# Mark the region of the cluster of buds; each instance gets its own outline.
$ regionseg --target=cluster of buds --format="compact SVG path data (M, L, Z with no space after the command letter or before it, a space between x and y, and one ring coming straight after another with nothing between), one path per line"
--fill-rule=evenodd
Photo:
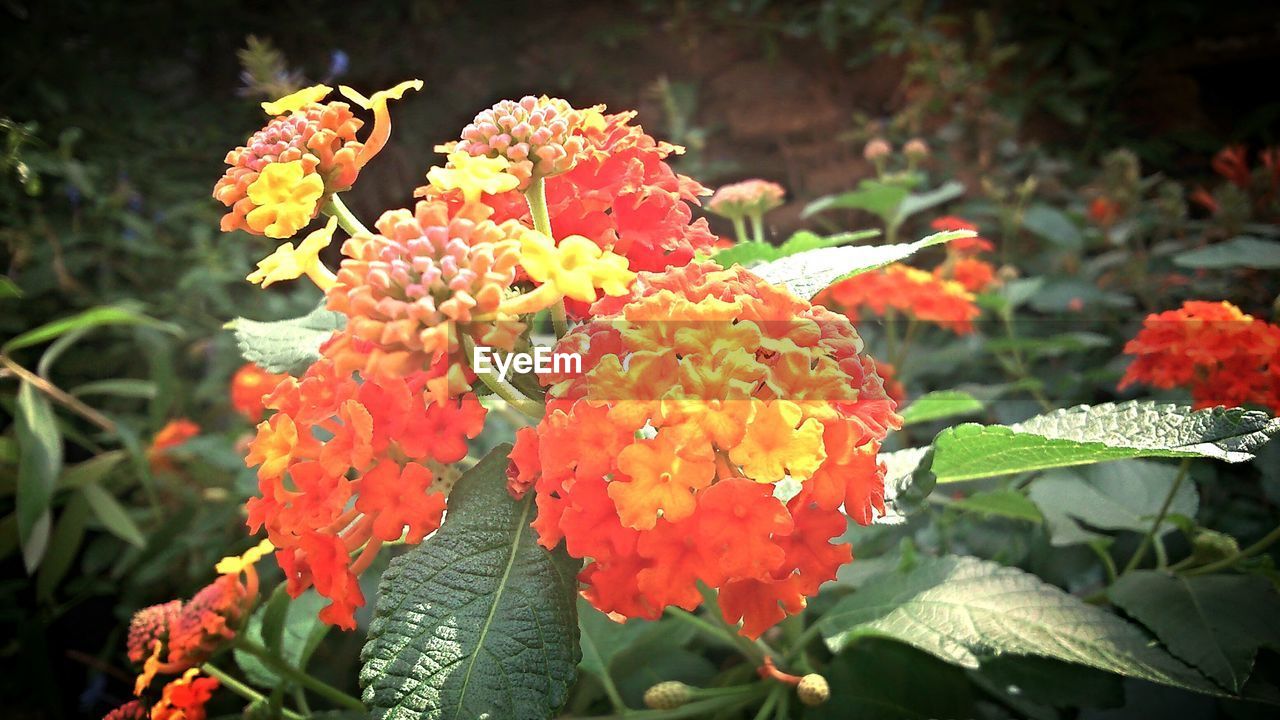
M863 147L863 158L874 166L879 177L887 178L889 169L889 161L894 152L892 144L887 140L881 137L877 137L868 141ZM906 160L906 170L908 174L914 172L920 164L930 156L930 149L927 143L921 138L912 138L905 143L902 148L902 153Z
M391 132L387 102L423 85L417 79L374 94L370 99L345 86L339 88L347 99L374 113L373 129L362 139L358 136L364 122L355 117L348 102L323 102L333 90L325 85L311 86L262 107L274 119L248 139L244 145L229 152L225 161L230 167L216 185L212 195L230 209L221 222L222 231L241 230L277 239L290 238L308 224L334 194L350 189L362 168L384 147Z
M747 240L744 224L744 220L750 220L753 228L753 241L763 242L763 216L768 212L782 205L785 194L784 188L779 184L759 179L751 179L720 187L712 196L707 204L707 210L728 219L734 224L737 242L743 242Z

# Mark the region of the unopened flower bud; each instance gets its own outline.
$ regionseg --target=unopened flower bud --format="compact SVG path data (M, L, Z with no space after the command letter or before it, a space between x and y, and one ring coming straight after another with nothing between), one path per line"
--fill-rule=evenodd
M680 681L664 681L649 688L642 697L646 707L657 710L669 710L677 708L688 702L691 697L691 688Z
M930 150L927 144L923 139L917 138L913 138L906 143L903 148L904 154L910 159L922 159L929 156Z
M889 156L892 152L892 146L885 140L881 138L876 138L869 141L864 148L864 158L869 161L874 162L878 162Z
M809 706L817 706L827 702L830 696L830 688L828 682L822 675L811 673L802 677L796 688L797 696L802 703Z

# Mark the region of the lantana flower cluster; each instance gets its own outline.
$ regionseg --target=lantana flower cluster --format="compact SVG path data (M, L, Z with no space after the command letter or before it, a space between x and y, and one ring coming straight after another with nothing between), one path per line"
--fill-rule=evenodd
M511 479L512 494L536 493L539 541L590 561L580 576L596 607L628 616L653 617L666 606L696 607L699 581L718 590L725 617L753 636L800 607L851 555L848 545L835 544L850 517L865 524L884 508L883 476L875 452L900 419L849 321L736 269L693 260L717 241L693 209L709 190L672 170L666 159L681 148L657 141L632 122L636 113L574 108L563 100L537 96L502 102L476 116L457 141L438 147L447 160L428 171L414 208L388 211L367 231L335 196L355 178L322 120L344 116L320 86L271 104L270 138L238 150L219 192L238 219L224 224L283 238L297 233L319 212L332 218L300 242L282 244L248 278L263 285L307 276L347 322L320 349L321 358L298 378L241 371L236 404L246 416L267 414L249 447L247 464L257 467L260 495L247 503L249 528L266 533L294 596L311 587L330 601L319 617L343 628L355 627L355 611L366 603L357 580L385 543L418 543L440 526L470 440L482 431L486 413L476 393L484 386L539 423L520 432ZM468 348L527 349L531 315L547 310L560 337L556 351L579 350L590 373L580 377L545 377L546 399L469 368ZM375 131L362 140L354 120L339 134L356 170L386 141L386 101L417 85L411 81L366 100L346 87L343 94L375 112ZM340 229L347 234L336 273L318 258ZM275 200L257 205L250 187L276 175ZM271 207L274 228L248 218ZM780 199L782 189L764 188L763 204ZM334 153L306 155L314 139ZM585 320L568 331L568 316Z
M570 555L589 560L580 576L586 597L600 610L627 617L655 618L669 605L691 610L702 602L698 582L717 589L724 618L753 638L788 614L799 612L816 589L852 557L849 545L831 542L845 532L848 516L865 525L884 507L883 469L875 461L879 442L901 422L852 326L841 317L761 281L740 268L725 270L708 261L661 273L641 273L629 297L604 299L592 307L593 318L565 336L556 349L583 355L590 370L578 376L547 376L547 414L535 429L526 427L517 437L510 487L515 495L536 491L538 542L551 549L563 541Z
M856 323L863 312L882 317L892 314L901 315L908 319L935 324L960 335L973 332L973 321L981 314L974 294L990 289L999 283L995 268L977 256L994 250L994 245L982 236L972 235L947 242L947 258L931 272L899 263L851 277L834 284L819 296L819 302L838 308ZM978 231L975 224L955 216L943 216L930 224L938 232L959 230Z
M689 263L699 251L709 254L716 240L704 219L694 219L692 209L710 191L692 179L676 173L664 159L684 149L655 139L632 122L636 112L606 114L599 107L579 113L580 124L573 126L567 136L559 131L548 139L557 158L561 149L577 152L572 168L554 173L564 164L540 171L545 173L545 195L549 221L558 237L582 236L601 248L626 258L631 271L656 271ZM523 188L484 197L484 202L495 208L494 220L518 219L532 227L533 223L529 207L522 196ZM468 130L458 147L486 157L510 156L510 151L500 151L492 140L484 144L468 139ZM554 107L552 100L523 98L518 105ZM482 113L472 126L484 126L490 122L488 113ZM428 185L417 192L422 196L433 192ZM534 145L531 153L543 152L542 145ZM491 112L500 112L501 104Z
M275 413L258 427L257 436L250 444L246 463L258 466L260 496L250 499L247 506L250 530L266 530L293 597L312 587L332 603L319 613L324 621L350 630L355 627L354 611L366 603L356 577L369 566L383 543L403 539L414 544L440 526L453 473L445 468L467 455L466 438L476 438L483 426L485 411L473 393L435 401L426 390L425 371L403 377L373 376L359 382L326 359L312 365L301 378L283 380L263 403Z
M223 558L215 567L220 576L186 601L174 600L145 608L137 612L131 620L126 640L127 656L142 669L135 680L134 693L137 698L108 713L105 720L132 720L137 717L157 720L204 720L204 706L219 685L218 679L202 676L200 666L225 647L240 633L258 599L260 584L255 564L274 550L270 542L262 541L242 555ZM152 687L158 675L174 675L157 693Z
M1280 327L1246 314L1229 302L1186 301L1180 308L1149 315L1138 334L1125 345L1124 352L1135 357L1120 382L1121 389L1137 382L1163 389L1189 387L1195 407L1259 405L1280 414Z
M289 238L313 219L330 196L351 188L362 168L384 147L391 131L387 101L400 98L408 89L421 89L421 81L411 81L366 98L347 87L340 88L349 99L374 113L374 126L364 139L357 137L364 124L345 102L321 103L333 89L323 85L309 87L272 103L263 103L263 109L275 118L247 140L246 144L229 152L225 161L230 167L214 188L214 197L230 209L221 224L224 231L239 229L274 238Z

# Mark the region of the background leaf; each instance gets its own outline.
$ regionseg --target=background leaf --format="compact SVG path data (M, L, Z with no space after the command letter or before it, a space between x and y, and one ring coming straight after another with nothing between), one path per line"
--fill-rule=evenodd
M533 719L551 717L566 700L580 658L576 604L578 563L560 549L550 553L537 545L529 523L535 515L532 493L517 503L505 492L505 476L510 445L500 445L461 478L451 496L445 525L433 536L392 562L382 579L380 594L364 651L361 678L366 703L378 718L454 718L496 716Z
M1229 240L1178 254L1173 259L1174 264L1181 267L1199 269L1231 269L1236 268L1275 269L1280 268L1280 241L1268 240L1247 236L1238 236Z
M1126 460L1086 468L1083 472L1072 470L1052 470L1032 482L1029 489L1030 498L1040 509L1048 523L1051 542L1055 545L1079 544L1104 536L1089 528L1141 532L1149 530L1178 473L1176 465L1144 460ZM1199 504L1194 482L1183 482L1169 505L1169 514L1195 517ZM1162 533L1176 528L1167 518L1162 527Z
M922 459L920 471L931 473L939 484L1030 471L1138 457L1207 457L1230 462L1243 462L1252 458L1255 451L1280 430L1280 420L1273 419L1264 412L1222 407L1193 411L1184 406L1158 404L1146 400L1057 410L1011 426L966 424L944 430L933 440L931 452Z
M979 668L984 656L1003 654L1032 655L1072 662L1131 677L1212 694L1220 692L1199 674L1152 644L1140 630L1107 611L1090 605L1024 571L971 557L922 558L909 571L891 571L865 583L861 589L838 602L818 623L829 649L839 652L859 637L886 637L908 643L941 659L968 668Z
M171 334L180 335L182 331L177 325L156 320L128 307L106 306L87 310L72 316L53 321L18 335L4 344L0 351L6 353L53 340L66 333L77 330L108 325L146 325L161 329Z
M126 510L113 495L94 482L83 485L82 492L95 516L101 521L108 531L125 541L139 548L145 547L146 541L143 534Z
M1180 576L1158 571L1138 571L1126 574L1108 589L1108 595L1113 602L1156 634L1173 654L1196 667L1230 691L1240 692L1249 676L1259 647L1280 650L1280 598L1271 583L1258 576L1236 575Z
M1035 235L1065 249L1078 251L1083 245L1083 236L1074 222L1062 211L1046 204L1033 204L1022 215L1023 228Z
M33 572L43 556L51 523L49 509L63 461L63 448L62 439L49 399L28 382L22 382L18 390L16 406L15 429L20 456L18 466L16 509L18 534L24 553L24 560L28 573Z
M927 393L918 397L901 411L904 426L947 418L974 414L983 410L984 404L968 393L955 390L944 390Z
M809 299L838 279L875 269L900 261L926 248L959 238L975 236L972 231L947 231L934 234L913 243L889 245L822 248L803 252L752 268L750 272L771 283L785 286L798 297Z
M345 326L346 316L326 309L321 305L311 312L299 318L272 322L262 322L239 318L232 323L237 345L243 358L269 372L299 374L320 357L319 347L332 336L333 332Z

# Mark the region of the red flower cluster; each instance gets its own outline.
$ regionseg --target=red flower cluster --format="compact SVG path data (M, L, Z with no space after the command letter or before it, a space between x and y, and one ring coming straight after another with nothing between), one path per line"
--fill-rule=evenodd
M299 379L286 378L265 401L265 406L277 412L259 426L245 463L258 466L260 496L248 500L248 524L254 533L265 527L294 598L312 586L332 603L319 613L322 620L347 629L354 628L354 610L366 603L355 577L369 566L382 543L402 539L415 544L440 526L450 480L444 465L461 460L467 453L466 438L475 438L483 427L485 412L474 395L435 399L424 389L429 377L424 371L398 378L375 376L358 383L350 374L338 372L331 360L320 360Z
M1190 386L1195 407L1260 405L1280 414L1280 327L1254 318L1228 302L1187 301L1180 309L1149 315L1138 335L1126 344L1124 352L1135 357L1119 384L1121 389L1139 381L1163 389Z
M949 251L965 256L970 256L982 253L994 251L995 247L991 241L978 236L960 238L950 241L947 245ZM977 225L963 218L956 216L943 216L932 221L930 225L933 230L940 232L962 230L978 232Z
M980 312L972 294L956 281L941 279L928 272L900 264L894 264L882 269L863 273L841 281L824 291L823 298L841 308L854 321L863 309L881 317L892 310L918 320L937 324L958 334L966 334L973 331L972 321L979 316Z
M584 143L573 168L546 179L546 195L551 223L558 239L572 235L586 236L602 248L626 257L631 270L659 270L688 263L699 250L709 254L716 240L704 219L693 220L691 205L699 205L699 197L710 191L692 179L674 172L664 159L684 149L656 140L632 123L634 111L607 115L592 115L597 122L585 123L576 130ZM526 202L518 189L484 199L496 209L495 221L516 218L532 226Z
M852 554L847 544L832 544L847 528L847 516L866 524L883 505L883 475L875 456L882 438L901 423L854 329L845 319L763 282L738 267L725 271L709 261L661 273L641 273L629 297L605 298L592 306L593 318L564 336L557 350L581 354L589 371L582 375L541 377L548 388L547 414L536 429L526 428L518 434L510 486L515 495L536 487L538 515L533 525L546 548L564 541L571 556L590 559L580 576L587 598L601 611L655 619L667 605L691 610L701 603L697 582L720 590L720 605L728 622L743 622L742 633L754 638L789 613L796 613Z
M262 400L283 380L289 376L285 374L269 373L253 363L245 363L234 374L231 380L230 396L232 405L235 410L252 422L260 421L266 410Z

